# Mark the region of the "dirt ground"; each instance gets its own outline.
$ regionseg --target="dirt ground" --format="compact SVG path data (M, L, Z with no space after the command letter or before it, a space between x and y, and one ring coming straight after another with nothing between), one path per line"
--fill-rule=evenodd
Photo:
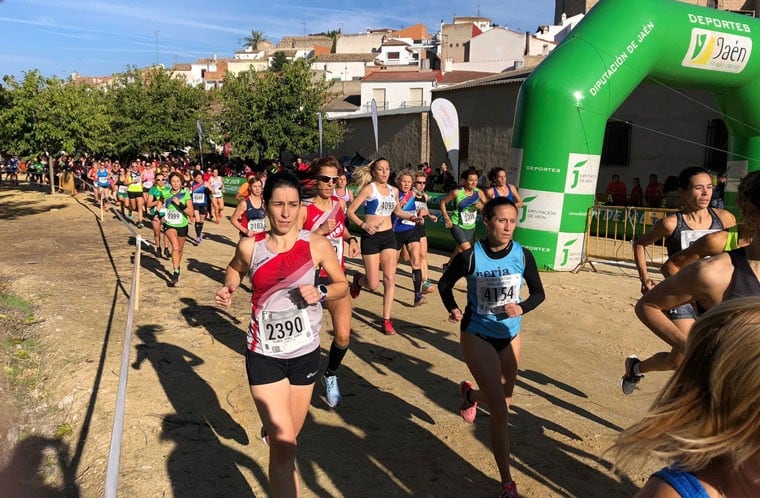
M38 333L42 337L43 395L35 402L39 423L25 429L12 457L14 463L0 471L0 485L21 490L17 496L103 496L132 271L133 237L124 225L107 212L103 222L88 196L51 196L23 186L15 189L0 188L0 278L8 280L14 292L38 304ZM243 356L250 297L240 291L230 312L213 307L213 300L238 237L228 222L206 225L207 239L199 246L187 244L179 288L167 287L169 262L143 252L139 308L134 318L118 496L161 497L267 496L267 447L259 438L260 423L246 385ZM354 303L352 344L339 372L344 401L336 410L328 407L318 384L297 454L303 497L495 497L499 478L489 449L487 412L481 411L474 425L466 425L458 415L458 383L470 376L462 360L456 326L447 322L445 310L434 293L425 306L413 308L409 266L401 265L394 309L397 336L385 336L377 330L382 294L364 291ZM656 464L625 477L614 476L603 453L617 433L641 417L667 376L650 374L633 396L623 396L619 384L624 357L635 352L641 356L662 349L662 344L637 321L632 310L640 287L632 269L597 264L598 273L542 273L547 298L544 304L524 318L522 359L510 420L514 477L525 497L630 497ZM74 431L60 443L51 438L50 428L67 422ZM430 254L431 277L437 280L444 255ZM322 353L329 347L331 326L327 314ZM20 429L12 424L0 436L12 438ZM152 232L145 228L139 234L152 241ZM456 299L465 300L461 281Z

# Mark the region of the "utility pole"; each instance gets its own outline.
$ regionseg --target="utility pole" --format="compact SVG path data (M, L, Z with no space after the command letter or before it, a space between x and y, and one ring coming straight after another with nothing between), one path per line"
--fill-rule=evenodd
M155 31L155 64L157 67L158 63L158 37L159 31Z

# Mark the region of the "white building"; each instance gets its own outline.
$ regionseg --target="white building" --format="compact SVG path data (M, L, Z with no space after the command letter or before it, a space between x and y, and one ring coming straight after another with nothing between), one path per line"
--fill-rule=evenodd
M397 109L415 107L426 107L430 105L432 89L436 86L441 77L440 71L394 71L390 72L376 71L367 76L361 83L361 105L360 112L368 112L370 108L370 103L374 99L379 110Z

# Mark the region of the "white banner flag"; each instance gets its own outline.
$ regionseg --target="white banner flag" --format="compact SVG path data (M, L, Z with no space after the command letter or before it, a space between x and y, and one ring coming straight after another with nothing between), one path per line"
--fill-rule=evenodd
M373 127L375 144L376 150L376 156L379 155L379 151L378 128L378 116L377 105L375 99L372 99L371 104L371 114Z
M448 154L451 165L452 173L455 178L459 178L459 124L457 110L449 100L441 98L436 98L431 105L431 113L439 128L443 142Z

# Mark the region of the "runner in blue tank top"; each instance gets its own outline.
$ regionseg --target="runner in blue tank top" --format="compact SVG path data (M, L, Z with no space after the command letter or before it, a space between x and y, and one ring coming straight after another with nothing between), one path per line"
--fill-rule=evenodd
M467 423L474 423L478 403L485 403L489 409L489 432L493 451L501 478L502 488L500 496L510 498L519 496L510 472L509 453L508 412L516 379L522 342L520 332L523 314L535 309L546 298L533 254L512 239L517 220L517 208L511 200L502 197L488 201L483 208L483 217L487 232L487 237L456 256L439 281L439 291L450 321L460 322L460 340L464 359L480 389L474 389L470 382L464 381L459 385L462 398L460 414ZM454 299L453 286L463 276L467 281L467 304L463 313ZM529 297L523 302L519 294L524 279L528 285Z
M505 169L501 167L495 167L490 170L488 174L488 178L493 186L485 190L486 197L490 199L498 197L505 197L513 201L518 208L522 207L522 200L515 185L509 184L507 181L507 174Z

